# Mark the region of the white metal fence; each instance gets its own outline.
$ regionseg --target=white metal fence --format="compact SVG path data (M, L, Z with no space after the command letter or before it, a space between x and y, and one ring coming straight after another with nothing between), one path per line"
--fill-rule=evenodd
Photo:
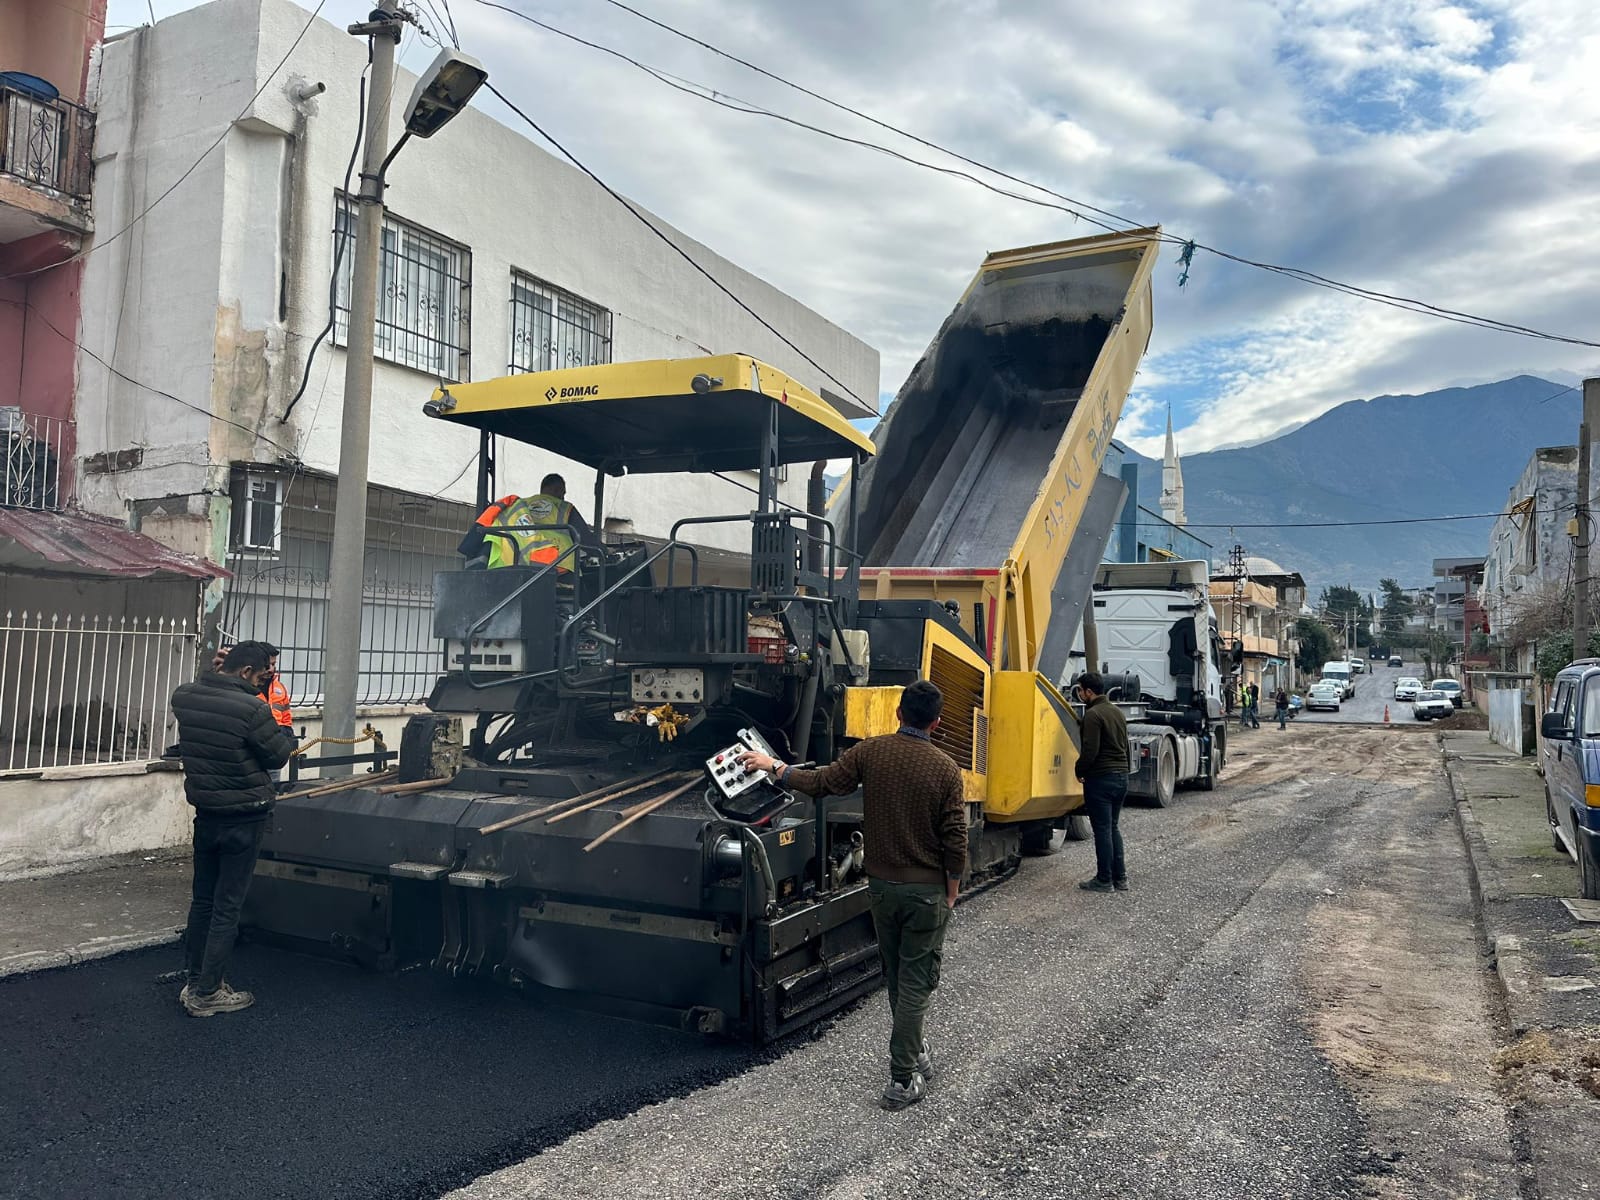
M69 444L73 423L65 419L42 416L25 412L19 406L0 406L0 506L49 511L59 510L67 500L62 469L71 452Z
M86 763L135 762L157 757L176 737L169 699L174 688L194 676L196 637L189 620L72 615L7 611L0 625L0 770L19 770Z

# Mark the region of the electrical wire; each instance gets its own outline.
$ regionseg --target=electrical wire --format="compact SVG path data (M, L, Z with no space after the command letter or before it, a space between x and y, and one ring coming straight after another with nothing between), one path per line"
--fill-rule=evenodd
M490 81L482 85L494 95L568 161L628 211L667 246L754 320L863 407L871 407L836 376L787 337L699 263L653 222L601 179L512 101Z
M1151 225L1090 204L927 139L793 81L657 19L619 0L604 0L608 4L662 30L802 94L873 125L999 177L1043 193L1072 206L1064 210L1088 222L1119 233L1128 228ZM1159 240L1182 248L1203 251L1231 262L1374 303L1487 330L1574 345L1600 348L1600 342L1559 334L1432 304L1422 300L1353 285L1301 268L1257 260L1179 235L1160 233ZM741 108L689 89L681 89L733 110L771 117L843 141L873 149L927 169L971 179L971 175L914 159L888 148L824 130L756 106ZM1029 203L1044 203L973 179L993 192ZM662 82L668 82L663 73L634 62ZM1117 223L1113 227L1086 215L1092 212ZM583 40L540 22L534 22L579 42ZM592 43L584 42L623 58L627 56ZM527 15L504 9L530 20Z
M92 243L66 259L44 266L0 276L0 281L29 277L80 260L117 241L142 221L153 209L167 198L192 175L206 158L220 146L237 123L244 119L256 102L285 65L320 15L328 0L318 0L316 8L289 48L238 115L226 124L218 136L171 185L117 231L104 238L96 238Z
M1494 512L1443 516L1324 522L1208 523L1187 522L1181 529L1279 529L1342 528L1423 524L1458 521L1491 519L1536 513L1558 513L1566 510L1560 508L1528 510L1524 513Z
M40 320L63 340L98 363L114 376L139 389L165 398L214 420L220 421L269 444L291 459L296 457L295 451L260 432L211 410L129 376L54 324L38 307L30 302L0 298L0 302L25 309Z
M307 353L299 386L279 418L280 423L286 423L296 406L307 390L311 368L316 354L322 343L334 331L337 315L337 290L344 249L353 231L347 230L345 235L337 239L329 282L328 317L325 325L312 341ZM350 195L351 178L363 144L367 111L366 95L367 79L373 60L373 46L369 37L367 66L363 70L359 82L358 128L343 181L342 196Z

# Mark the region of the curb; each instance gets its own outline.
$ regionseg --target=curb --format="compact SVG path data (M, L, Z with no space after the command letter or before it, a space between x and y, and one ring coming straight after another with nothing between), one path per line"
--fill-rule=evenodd
M1484 880L1492 871L1492 861L1480 823L1467 799L1457 785L1456 770L1459 759L1447 752L1441 743L1440 750L1457 818L1458 828L1467 851L1473 898L1480 917L1486 949L1493 955L1493 963L1508 1024L1513 1037L1519 1037L1535 1026L1524 1006L1533 990L1534 973L1530 956L1526 953L1521 936L1498 932L1492 925L1488 906L1484 898Z
M31 951L0 958L0 978L68 967L97 959L177 942L182 934L172 927L159 930L94 939L63 950Z

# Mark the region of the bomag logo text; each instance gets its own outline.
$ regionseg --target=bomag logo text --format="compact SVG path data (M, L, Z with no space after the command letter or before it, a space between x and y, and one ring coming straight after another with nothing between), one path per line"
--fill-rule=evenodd
M597 385L563 387L559 389L552 387L545 393L547 400L566 400L597 396L599 390Z

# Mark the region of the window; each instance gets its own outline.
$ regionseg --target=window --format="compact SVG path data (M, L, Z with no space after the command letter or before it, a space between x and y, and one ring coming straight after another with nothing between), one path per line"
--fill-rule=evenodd
M231 481L230 491L232 500L231 539L234 550L257 553L276 553L280 548L281 530L282 482L278 475L249 471L236 471Z
M1591 676L1584 682L1581 708L1582 720L1580 736L1587 738L1600 737L1600 677Z
M511 331L508 364L509 374L610 363L611 359L611 312L522 272L513 271L511 282Z
M470 378L470 250L386 213L383 225L375 331L375 356L450 381ZM347 345L355 229L354 206L346 196L338 197L333 244L340 261L335 311L334 345Z

